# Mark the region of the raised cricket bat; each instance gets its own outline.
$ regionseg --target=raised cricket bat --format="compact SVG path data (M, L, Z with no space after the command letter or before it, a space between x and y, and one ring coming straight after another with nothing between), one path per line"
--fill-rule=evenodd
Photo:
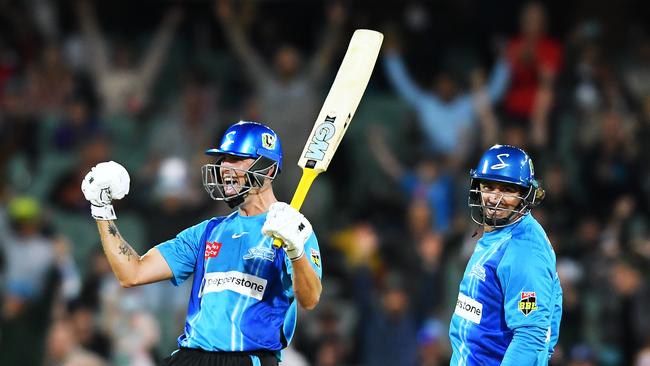
M318 116L298 162L303 172L297 188L290 204L294 209L300 209L315 178L321 173L326 171L351 121L363 95L370 78L383 41L383 34L374 30L358 29L354 33L337 74ZM275 247L281 247L281 240L275 238L274 243Z

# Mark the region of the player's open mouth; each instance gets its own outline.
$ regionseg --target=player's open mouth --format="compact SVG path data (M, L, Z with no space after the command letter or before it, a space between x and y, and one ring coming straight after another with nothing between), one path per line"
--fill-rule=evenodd
M223 178L224 192L227 195L233 195L238 193L240 188L239 180L236 177L232 176L226 176Z
M494 208L486 208L486 214L488 217L492 217L497 216L500 210L498 210Z

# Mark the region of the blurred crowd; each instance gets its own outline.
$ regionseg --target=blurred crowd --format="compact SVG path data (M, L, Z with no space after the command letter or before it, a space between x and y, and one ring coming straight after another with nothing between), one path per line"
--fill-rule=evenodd
M642 2L577 1L544 7L543 3L462 1L429 2L414 0L392 5L366 1L192 1L104 2L85 0L0 0L0 365L154 365L175 349L184 319L190 289L163 283L123 290L112 275L80 187L83 176L99 161L116 160L129 170L132 182L130 195L115 204L121 232L140 254L204 218L228 213L227 207L211 201L200 184L200 165L210 161L202 152L215 144L222 131L238 119L265 122L279 133L284 147L285 169L274 184L279 198L288 202L301 172L295 165L354 28L370 28L385 32L384 48L363 101L329 171L314 184L303 209L318 234L324 267L323 298L315 311L300 311L296 337L285 354L284 365L409 365L430 366L447 364L450 356L447 328L465 265L480 232L467 213L468 172L482 151L496 143L517 145L529 151L548 198L533 214L545 228L557 254L557 267L564 292L564 311L559 342L550 364L576 366L650 365L650 209L650 84L650 30L647 23L650 7Z

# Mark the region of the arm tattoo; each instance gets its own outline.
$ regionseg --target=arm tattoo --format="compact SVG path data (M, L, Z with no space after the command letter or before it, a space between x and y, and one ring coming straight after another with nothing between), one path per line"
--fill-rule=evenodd
M110 223L108 227L109 234L110 234L114 237L118 236L119 234L119 233L116 227L113 223Z
M126 256L128 261L130 261L131 257L135 256L133 249L123 240L122 240L119 246L119 253Z
M135 257L136 255L135 251L131 248L129 244L122 238L115 224L111 222L108 227L108 231L111 236L115 237L120 239L120 243L118 247L119 254L126 256L128 261L130 261L131 257Z

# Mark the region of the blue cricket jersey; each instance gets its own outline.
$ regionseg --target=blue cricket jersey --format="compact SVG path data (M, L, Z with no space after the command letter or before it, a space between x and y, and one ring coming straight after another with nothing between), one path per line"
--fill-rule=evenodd
M193 282L184 331L178 340L179 347L197 348L202 350L227 352L264 350L279 351L288 345L294 332L296 321L296 305L292 286L291 263L284 250L272 247L272 238L262 234L261 230L266 218L266 213L254 216L243 216L237 211L225 217L216 217L184 230L174 238L156 246L169 265L173 273L172 283L178 285L194 273ZM305 254L318 276L322 276L322 263L316 238L313 233L305 245Z
M556 270L556 260L554 252L543 229L531 215L527 214L515 224L486 233L477 243L463 276L455 309L451 321L449 334L453 351L450 365L546 365L558 339L562 305L562 292Z

